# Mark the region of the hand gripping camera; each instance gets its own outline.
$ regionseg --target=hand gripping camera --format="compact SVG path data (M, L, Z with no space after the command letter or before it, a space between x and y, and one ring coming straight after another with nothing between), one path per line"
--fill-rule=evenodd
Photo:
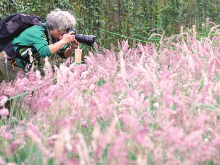
M75 32L72 34L75 35L75 38L78 42L86 44L89 46L92 46L92 48L96 37L97 36L91 35L89 35L77 34L75 29L69 29L68 28L67 33L71 32Z

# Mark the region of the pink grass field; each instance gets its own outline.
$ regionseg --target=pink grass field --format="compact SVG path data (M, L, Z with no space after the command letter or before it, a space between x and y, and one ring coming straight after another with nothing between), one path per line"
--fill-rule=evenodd
M220 110L219 106L220 102L220 41L206 38L199 41L187 36L186 42L173 42L168 39L159 47L152 44L128 45L128 41L118 42L118 48L112 48L101 53L90 53L86 59L86 64L77 65L71 64L67 61L53 72L47 58L45 62L45 75L43 79L39 71L31 72L24 78L19 78L13 83L2 82L0 88L1 108L0 113L6 124L2 124L0 128L0 164L65 164L70 165L74 164L87 165L99 164L118 165L137 165L152 164L159 165L166 164L171 165L220 164L220 125L219 120ZM12 110L22 112L22 117L11 116L9 119L5 117L9 112L5 105L6 100L24 92L28 93L14 99ZM16 121L16 125L12 128L8 121Z

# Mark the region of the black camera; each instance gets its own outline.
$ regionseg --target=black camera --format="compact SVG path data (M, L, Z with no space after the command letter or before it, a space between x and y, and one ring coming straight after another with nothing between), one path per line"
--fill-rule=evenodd
M89 35L77 34L75 29L69 29L68 28L67 33L71 32L75 32L72 34L75 35L75 38L78 42L86 44L90 46L93 46L95 39L96 36L92 35Z

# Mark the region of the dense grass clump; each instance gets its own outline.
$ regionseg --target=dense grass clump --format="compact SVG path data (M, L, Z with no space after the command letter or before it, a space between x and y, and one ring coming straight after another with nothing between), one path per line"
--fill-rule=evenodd
M39 71L31 72L25 77L10 83L3 81L0 87L1 98L0 121L0 164L14 163L21 164L125 164L220 164L220 144L219 121L220 87L219 83L220 63L220 45L218 41L205 38L198 41L188 36L186 41L173 43L170 39L166 38L160 47L150 44L143 45L139 44L132 47L125 41L118 43L118 51L112 46L110 50L106 50L102 53L90 53L85 60L86 64L78 65L67 62L53 69L47 59L45 61L43 78ZM7 99L14 98L6 103Z

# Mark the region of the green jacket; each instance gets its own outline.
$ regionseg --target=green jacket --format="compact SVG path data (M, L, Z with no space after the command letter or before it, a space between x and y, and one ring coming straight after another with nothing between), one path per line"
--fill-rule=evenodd
M17 64L20 67L24 69L29 63L30 65L29 52L30 50L32 53L32 57L36 59L37 58L51 56L51 51L50 53L49 46L47 40L47 38L45 34L45 29L40 26L35 25L31 27L26 29L17 37L13 39L12 43L17 45L19 46L15 46L15 50L16 52L19 47L18 53L17 51L19 57L23 56L21 57L23 58L16 58ZM49 44L53 44L54 43L58 41L53 40L51 35L50 34L48 29L48 32ZM63 49L64 50L66 46L65 46L57 53L61 58L65 58ZM43 24L46 26L46 25L44 22Z

